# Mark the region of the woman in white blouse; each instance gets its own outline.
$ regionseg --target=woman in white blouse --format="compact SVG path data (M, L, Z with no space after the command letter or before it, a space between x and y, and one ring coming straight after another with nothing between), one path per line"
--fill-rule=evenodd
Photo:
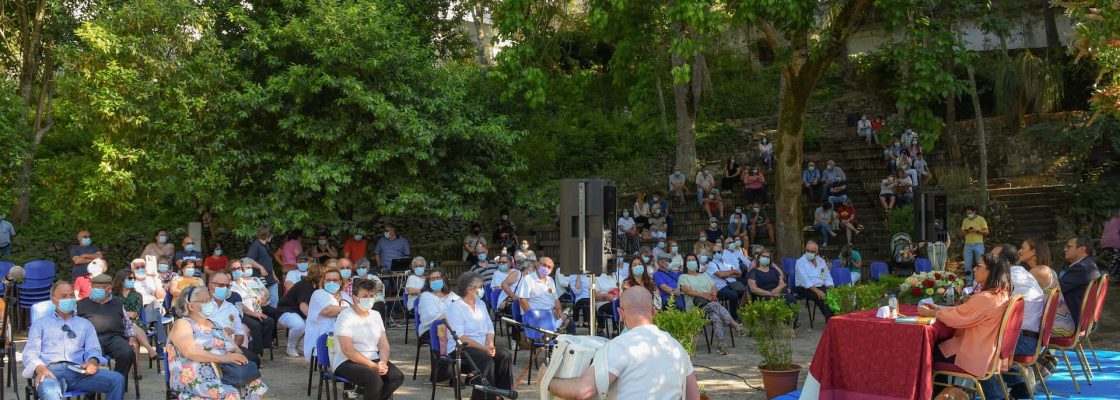
M429 272L421 294L416 307L418 314L418 322L417 333L422 342L429 334L429 329L434 321L446 318L446 311L452 300L458 299L458 296L451 292L451 288L443 278L442 271L435 269ZM446 347L441 344L441 348Z
M331 366L335 374L363 387L363 400L387 400L392 396L394 391L403 384L404 374L389 361L391 349L383 321L378 313L372 311L378 291L374 282L360 278L354 283L353 296L359 300L353 305L340 312L333 327L338 344L330 356Z
M512 359L509 350L495 345L493 323L482 298L484 291L482 277L476 273L466 272L457 279L456 292L461 298L451 303L447 310L447 324L466 346L464 357L469 356L481 371L478 375L497 388L512 389L512 376L511 371ZM472 400L492 399L496 398L474 389L471 396ZM449 353L457 350L454 341L448 341L448 346L441 348L441 352ZM469 363L463 362L463 372L473 372Z
M305 358L309 360L318 338L322 334L332 332L337 315L343 310L353 304L351 297L342 290L343 280L337 266L324 269L319 288L312 295L308 306L307 319L305 326L305 339L303 344Z

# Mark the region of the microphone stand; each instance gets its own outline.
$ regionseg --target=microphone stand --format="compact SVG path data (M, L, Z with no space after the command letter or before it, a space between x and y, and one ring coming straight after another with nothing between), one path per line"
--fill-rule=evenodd
M477 374L474 379L480 379L482 386L490 386L488 382L483 375L483 371L480 370L470 355L466 352L467 346L450 326L451 325L445 323L444 326L457 345L457 351L455 356L456 376L454 377L457 381L459 371L461 373L462 360L464 355L469 365ZM456 387L456 392L458 392L460 388ZM470 385L470 381L468 380L467 384Z

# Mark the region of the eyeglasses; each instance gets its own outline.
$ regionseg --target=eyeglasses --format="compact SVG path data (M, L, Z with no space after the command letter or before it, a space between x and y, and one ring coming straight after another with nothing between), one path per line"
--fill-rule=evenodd
M63 325L62 328L63 331L66 332L68 338L73 339L77 337L76 333L67 325Z

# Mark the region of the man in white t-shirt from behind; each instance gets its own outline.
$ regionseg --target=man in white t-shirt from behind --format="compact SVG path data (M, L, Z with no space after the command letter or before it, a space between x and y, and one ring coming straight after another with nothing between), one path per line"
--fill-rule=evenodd
M607 399L679 400L677 399L698 400L700 395L695 374L688 354L680 344L667 333L653 325L654 312L651 293L643 287L637 286L626 289L622 294L619 309L620 317L627 331L608 342L608 382L610 383ZM597 396L594 366L590 366L579 378L555 378L549 383L548 392L565 399L591 399ZM543 368L537 379L543 378L544 372Z

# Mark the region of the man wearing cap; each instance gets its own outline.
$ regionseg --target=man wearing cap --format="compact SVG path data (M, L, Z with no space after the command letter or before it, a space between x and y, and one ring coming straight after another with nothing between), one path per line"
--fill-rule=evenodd
M108 274L100 273L91 278L91 288L89 297L77 301L77 315L91 322L96 333L102 352L114 361L114 371L126 376L133 367L135 362L135 352L131 345L135 341L134 337L133 324L128 319L122 302L111 294L112 279Z
M285 292L291 288L296 283L297 283L305 277L309 268L309 264L310 258L304 253L299 253L297 257L297 268L291 270L286 273L283 285Z

